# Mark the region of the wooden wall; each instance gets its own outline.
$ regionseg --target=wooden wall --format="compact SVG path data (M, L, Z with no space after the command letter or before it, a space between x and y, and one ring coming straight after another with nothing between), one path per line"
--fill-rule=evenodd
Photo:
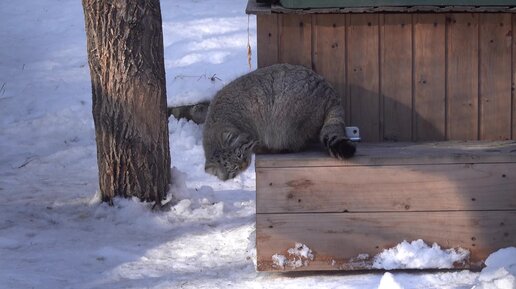
M359 126L363 141L493 140L516 139L516 105L514 97L514 89L516 62L516 47L513 32L516 27L516 14L502 13L457 13L451 14L278 14L257 16L258 42L258 66L262 67L277 63L301 64L312 68L327 78L333 85L342 98L345 107L348 125Z
M461 247L471 253L465 263L454 263L455 268L480 269L490 253L516 243L516 141L492 142L450 142L412 143L389 143L360 144L360 153L348 160L339 160L328 157L327 153L320 150L286 154L256 154L256 234L257 264L258 271L327 270L357 270L372 269L375 255L402 242L422 239L428 244L437 243L444 249ZM287 251L298 243L306 244L315 256L301 267L290 265L283 267L273 262L273 255L280 254L295 263L296 258ZM356 258L365 253L367 258Z

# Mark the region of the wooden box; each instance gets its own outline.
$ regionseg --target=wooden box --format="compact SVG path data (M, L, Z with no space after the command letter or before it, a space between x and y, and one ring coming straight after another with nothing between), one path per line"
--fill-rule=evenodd
M343 161L332 159L320 150L294 154L256 155L257 212L256 227L257 266L259 271L304 270L347 270L370 269L373 256L405 240L409 241L422 239L428 244L437 243L443 248L463 248L470 251L470 257L465 264L455 264L461 268L480 268L488 255L500 248L516 245L516 142L465 142L360 144L356 157ZM289 257L288 249L294 247L296 243L303 243L313 251L313 258L298 268L290 267L281 268L273 264L273 256L277 254ZM358 258L362 254L368 254L369 258Z
M516 70L516 5L507 1L439 1L408 1L281 1L301 3L309 2L316 7L339 2L348 8L308 9L286 9L279 5L257 6L254 0L250 0L247 12L257 16L257 56L258 68L277 63L287 63L303 65L312 69L326 78L332 85L342 100L346 114L347 125L360 127L362 140L368 142L391 141L498 140L514 139L516 134L516 104L514 93Z

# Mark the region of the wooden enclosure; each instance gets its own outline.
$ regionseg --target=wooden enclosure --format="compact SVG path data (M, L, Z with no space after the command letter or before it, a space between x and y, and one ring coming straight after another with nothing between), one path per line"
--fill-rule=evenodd
M516 141L475 143L451 142L416 144L391 143L360 145L359 155L345 161L334 160L321 151L276 155L258 155L256 160L257 202L257 266L260 271L304 270L355 270L372 269L374 255L405 240L411 241L421 239L430 245L434 242L445 248L462 248L470 251L470 257L465 263L455 264L456 268L480 268L488 255L501 248L516 245ZM272 257L277 254L289 257L288 249L297 243L305 244L313 251L314 259L298 267L280 266L274 264Z
M516 3L510 7L460 6L461 3L496 3L487 1L453 1L458 7L431 6L361 7L362 1L347 0L353 7L322 9L286 9L275 4L259 5L250 0L247 12L257 14L257 51L259 67L280 63L300 64L313 69L329 81L340 96L346 112L347 126L359 126L362 140L370 144L359 144L357 156L345 161L331 159L326 152L306 152L297 154L257 155L256 162L257 216L256 225L257 267L261 271L306 270L356 270L373 268L374 255L403 241L422 239L429 244L436 243L445 248L463 248L470 251L470 258L463 263L454 264L455 268L480 268L488 255L500 248L516 245L516 141L516 102L514 94L516 62L516 49L514 33L516 26ZM317 7L341 1L280 0L291 5L316 3ZM292 254L300 244L308 245L313 255L301 258ZM422 1L389 0L381 3L426 2Z
M516 132L514 89L516 61L516 47L513 32L516 25L516 15L509 13L460 13L456 12L438 13L348 13L322 14L309 10L296 11L296 14L271 13L270 9L256 9L249 12L257 14L257 54L259 67L285 62L304 65L312 68L331 82L341 97L346 110L348 126L359 126L364 141L492 140L514 139Z

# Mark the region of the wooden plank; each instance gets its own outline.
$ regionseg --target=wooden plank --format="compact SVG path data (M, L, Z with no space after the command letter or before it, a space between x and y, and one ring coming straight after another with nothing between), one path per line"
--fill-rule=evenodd
M516 210L516 163L500 164L464 164L430 165L380 166L316 167L278 168L256 168L257 213L342 212L414 211L479 210Z
M480 44L480 139L485 140L503 140L511 138L511 64L511 26L511 14L490 14L484 13L480 15L480 36L479 40Z
M357 154L352 158L345 160L339 160L332 158L324 151L314 149L299 153L283 154L260 154L256 155L256 168L273 167L312 167L321 166L328 167L374 165L407 165L440 164L489 163L505 163L516 162L516 142L512 141L486 142L451 142L423 143L381 143L369 144L363 143L358 145Z
M333 86L340 98L345 110L348 119L350 111L347 105L348 101L347 95L345 50L346 44L346 15L330 14L323 14L321 15L314 15L314 29L313 38L314 48L312 58L313 58L314 70L325 77Z
M414 17L414 70L414 102L415 112L414 116L415 132L415 141L434 140L445 140L445 16L442 14L416 14Z
M381 93L383 98L384 132L383 140L392 141L410 141L412 138L412 16L409 14L385 14L383 24L381 30L381 77Z
M469 263L462 265L466 267L478 268L489 254L501 248L514 245L516 241L516 211L454 211L456 212L366 213L302 214L257 214L256 234L257 250L257 266L259 271L276 271L283 270L272 264L272 255L277 254L288 256L287 250L297 242L304 244L312 250L315 258L306 265L296 268L285 267L288 270L350 270L371 269L372 257L379 253L384 249L393 247L404 240L410 241L422 239L428 244L436 243L445 248L463 248L470 251ZM358 260L357 256L362 253L370 256L362 260Z
M278 15L279 33L279 62L284 63L296 64L303 65L312 69L311 49L311 15L298 15L283 14Z
M447 138L453 140L478 140L478 14L469 14L452 14L447 16L448 29L447 50L447 119Z
M339 8L327 8L305 9L289 9L277 4L271 4L271 12L276 13L312 14L319 14L338 13L342 14L353 13L425 13L446 13L455 12L484 13L488 12L490 13L499 12L514 13L516 10L516 6L435 6L431 6L427 5L423 6L399 6L395 7L385 6L355 7Z
M379 79L379 16L375 14L350 14L348 17L349 21L348 30L347 56L348 60L348 79L351 115L351 125L360 127L362 141L371 142L380 141L380 114Z
M278 63L278 17L275 13L271 15L257 15L257 60L259 68L268 66L273 64Z
M516 83L516 31L515 33L516 25L516 14L512 14L512 62L512 83L511 87L512 101L512 134L511 139L516 139Z

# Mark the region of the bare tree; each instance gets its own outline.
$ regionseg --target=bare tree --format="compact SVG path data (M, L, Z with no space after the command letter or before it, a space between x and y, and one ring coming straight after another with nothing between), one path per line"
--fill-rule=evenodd
M129 197L136 196L142 200L160 203L163 198L170 180L170 160L167 113L161 12L159 0L82 0L85 17L89 64L92 84L93 104L93 116L95 125L100 188L103 201L112 203L113 196Z

